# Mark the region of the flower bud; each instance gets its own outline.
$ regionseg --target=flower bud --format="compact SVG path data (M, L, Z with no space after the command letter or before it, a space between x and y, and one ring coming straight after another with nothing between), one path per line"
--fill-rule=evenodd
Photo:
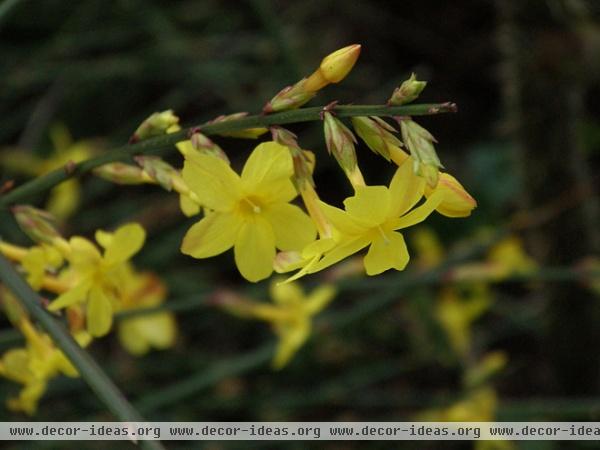
M437 186L433 190L428 184L425 188L425 196L428 197L434 193L440 191L444 192L444 196L442 201L436 209L442 215L453 218L460 217L466 217L470 215L472 210L478 205L475 200L453 176L447 173L441 173Z
M129 164L118 162L110 163L94 168L92 172L97 176L113 183L125 185L133 185L147 183L153 181L140 167Z
M174 168L160 158L155 156L136 156L134 159L148 176L166 190L170 192L173 188L174 179L181 177L180 173Z
M372 151L382 156L389 161L391 157L390 147L401 147L402 143L392 133L397 131L386 122L378 117L368 117L358 116L351 119L355 131Z
M433 144L436 140L428 131L409 118L399 118L398 121L401 127L403 139L405 143L410 151L413 158L414 173L426 179L429 186L433 188L438 184L439 173L439 169L443 167L438 157Z
M353 172L357 166L357 161L355 149L356 138L353 134L341 121L336 118L329 112L324 112L324 130L326 145L329 153L335 157L338 163L347 174Z
M222 136L228 137L250 139L255 139L269 131L268 129L263 127L253 127L255 128L250 128L233 131L221 132L215 134ZM222 115L207 123L212 124L230 121L239 119L247 116L249 114L246 112L241 112L228 115Z
M315 164L315 158L313 152L302 150L297 142L297 136L289 130L279 126L270 127L272 136L272 140L288 148L292 157L294 172L292 180L296 188L300 193L303 189L306 182L313 186L315 185L312 176Z
M391 105L403 105L411 102L417 99L426 86L427 82L417 80L416 76L413 72L409 79L404 81L400 86L394 90L392 95L388 102Z
M166 133L168 128L179 123L179 119L171 109L160 112L155 112L142 122L131 137L128 143L135 143L151 137L161 135Z
M42 210L26 205L17 205L11 209L19 226L24 233L34 241L40 243L46 243L51 245L58 239L62 239L61 235L57 230L55 226L55 219L51 214L46 211Z
M263 111L265 114L298 108L308 102L316 95L316 91L308 90L305 86L307 79L303 79L294 85L286 87L277 94L263 107Z
M206 136L199 132L193 132L190 138L191 144L194 149L199 151L203 153L209 154L217 157L223 160L229 164L230 160L220 146L219 146Z
M323 59L319 68L306 80L305 89L315 92L321 89L331 83L337 83L344 79L352 69L360 54L361 46L356 43L338 50L330 54Z

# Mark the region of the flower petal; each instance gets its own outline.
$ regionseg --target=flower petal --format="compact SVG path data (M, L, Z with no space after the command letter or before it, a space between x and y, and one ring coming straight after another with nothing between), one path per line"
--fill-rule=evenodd
M238 268L243 277L250 281L255 282L266 278L270 276L273 270L273 262L275 255L275 236L271 226L264 218L256 217L244 222L241 227L234 246L234 251L235 261Z
M381 237L373 241L367 254L364 259L364 264L367 275L377 275L389 269L393 268L397 270L403 270L406 266L409 260L409 256L406 244L402 234L395 232L391 232L386 235L387 240Z
M319 312L325 308L333 299L337 293L336 289L333 285L329 284L323 284L315 289L309 296L305 304L305 309L309 314L313 315Z
M426 183L425 179L414 174L411 157L398 168L390 184L391 208L390 217L400 217L408 211L420 200L424 193Z
M299 348L303 345L310 335L311 326L309 320L302 320L295 323L293 327L278 327L277 332L280 336L279 343L272 364L274 369L281 369L290 361Z
M105 263L109 265L122 263L128 260L140 250L144 243L146 235L145 231L142 226L136 223L129 223L118 228L112 237L109 244L106 248L104 258Z
M201 204L217 211L230 211L235 206L237 199L241 197L241 183L239 177L226 162L217 157L196 152L187 154L182 172L183 179L191 190L196 194Z
M294 250L299 250L316 239L316 229L314 224L308 215L297 206L286 203L276 203L269 206L266 210L264 215L271 225L275 236L276 247L283 251Z
M390 205L390 194L388 188L384 186L357 186L355 195L344 200L346 212L356 220L368 226L375 226L384 222L389 215Z
M312 266L308 273L314 273L324 269L357 252L367 246L372 241L366 236L360 236L347 240L341 242L328 252L325 255L320 261Z
M390 223L392 229L396 230L409 227L425 220L438 206L442 201L444 197L444 192L436 192L429 197L426 202L421 205L400 218L391 220Z
M238 216L232 213L225 213L213 212L208 215L191 227L186 234L183 240L181 247L182 253L187 254L195 258L206 258L214 256L229 250L234 244L238 235L242 222Z
M86 239L81 237L76 236L69 239L69 244L71 251L69 257L69 261L74 268L79 272L85 272L95 268L101 260L101 255L97 248L93 243Z
M327 219L331 223L333 227L343 234L350 236L358 235L366 231L366 227L356 220L345 211L320 201L319 205L323 213Z
M90 334L95 337L101 337L109 332L112 324L113 314L113 309L110 300L101 289L93 289L90 291L89 300L87 306L87 329Z
M50 311L57 311L63 308L82 302L86 297L91 286L91 282L87 280L80 283L74 287L65 292L56 298L47 308Z
M270 197L272 195L279 195L278 191L273 189L273 183L278 183L281 181L287 181L291 184L290 178L293 173L293 164L291 155L287 147L281 145L275 142L266 142L257 146L251 154L246 162L241 175L241 181L245 191L248 193Z

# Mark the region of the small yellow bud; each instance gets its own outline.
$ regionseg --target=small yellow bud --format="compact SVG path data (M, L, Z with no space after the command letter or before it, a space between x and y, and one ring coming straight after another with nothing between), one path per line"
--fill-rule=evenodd
M22 231L34 241L40 243L46 243L51 245L58 239L62 239L61 235L56 228L55 223L55 219L51 214L46 211L42 210L26 205L13 206L12 211L18 224Z
M133 143L155 136L161 135L166 133L168 129L179 122L179 118L174 113L171 109L160 112L155 112L143 121L131 137L129 142Z
M392 95L388 102L391 105L401 105L409 103L417 99L426 86L427 82L417 80L416 76L413 72L409 79L404 81L400 86L394 90Z
M152 181L140 167L124 163L115 162L96 167L93 171L94 175L116 184L133 185L147 183Z
M435 192L440 191L444 191L444 197L441 203L436 209L442 215L453 218L458 217L466 217L470 215L472 210L478 205L475 200L453 176L446 173L441 173L439 179L437 186L433 189L427 185L425 189L425 194L427 198Z
M325 79L332 83L337 83L346 77L353 67L359 57L361 49L361 45L355 44L340 49L326 56L322 61L319 69Z

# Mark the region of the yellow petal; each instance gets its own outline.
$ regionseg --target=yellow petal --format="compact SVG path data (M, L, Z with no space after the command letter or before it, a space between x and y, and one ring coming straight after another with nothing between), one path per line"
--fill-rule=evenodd
M273 262L275 255L275 237L271 225L263 218L257 217L250 220L245 221L241 227L234 246L235 261L238 268L243 277L250 281L255 282L266 278L270 276L273 270Z
M180 195L179 199L180 201L180 208L186 217L190 217L198 214L201 208L199 204L191 199L188 195Z
M367 236L359 236L354 238L342 241L331 250L325 254L325 256L309 270L309 273L314 273L324 269L357 252L369 245L370 241Z
M109 247L113 237L113 233L108 232L99 229L95 233L95 239L98 244L103 248L105 249Z
M229 250L234 244L243 223L238 216L232 213L224 213L214 212L205 217L190 228L184 237L181 248L182 253L187 254L195 258L206 258L214 256Z
M425 179L414 174L411 159L407 159L397 170L390 184L391 206L390 217L397 217L401 216L411 209L421 198L424 194L425 186L426 182Z
M425 195L429 196L436 192L443 192L444 196L443 200L436 210L442 215L453 218L460 217L466 217L470 215L472 210L477 206L477 202L453 176L447 173L441 173L439 181L435 189L426 188Z
M319 312L325 308L333 299L336 294L336 290L334 286L329 284L325 284L316 288L309 296L307 300L305 305L305 309L309 314L313 315Z
M291 155L288 148L273 141L269 141L258 145L249 156L246 162L241 175L242 183L248 192L254 192L257 187L267 185L274 180L291 178L293 171L293 164Z
M316 236L316 228L310 217L297 206L286 203L275 203L268 207L265 212L265 217L272 226L275 237L276 247L282 250L300 250L306 245L315 240Z
M62 219L66 219L74 213L79 204L81 196L81 190L79 181L72 179L58 185L52 189L46 207L55 217Z
M288 363L297 351L305 342L308 338L310 334L310 322L307 320L302 320L295 323L293 327L289 328L283 327L278 328L278 333L280 336L280 340L272 364L275 369L281 369Z
M280 283L275 281L270 284L270 295L274 303L282 305L300 303L304 297L304 293L301 287L298 283Z
M367 228L364 224L362 224L356 220L346 212L340 209L320 201L319 205L323 213L332 226L341 233L350 236L359 235L365 232Z
M119 323L118 332L119 341L124 348L130 353L137 356L140 356L146 353L150 350L150 344L139 332L137 325L136 319L127 319Z
M99 263L101 259L100 253L95 245L85 238L74 236L69 241L69 246L72 248L69 257L70 262L74 269L80 272L94 269Z
M425 220L439 205L443 199L443 193L438 192L430 196L425 203L411 211L409 213L398 219L389 220L389 223L394 230L396 230L409 227Z
M0 374L14 381L25 384L32 375L29 366L29 352L23 348L18 348L16 349L10 349L3 354L0 364Z
M214 156L197 152L187 154L182 172L184 180L191 190L195 193L198 198L200 203L216 211L229 211L233 209L242 194L240 178L224 160Z
M386 186L357 186L355 195L344 200L345 209L347 213L360 223L365 224L365 226L374 226L383 223L389 214L390 208L390 193Z
M122 226L116 230L109 245L106 249L104 257L104 261L109 265L121 263L128 260L141 249L144 243L146 234L144 229L138 223L131 223Z
M87 329L90 334L95 337L101 337L109 332L112 324L113 310L110 300L101 289L93 289L90 291L89 300L87 306Z
M367 254L364 259L364 264L367 275L377 275L389 269L393 268L397 270L403 270L406 266L409 260L409 254L403 236L396 232L386 233L385 239L381 237L373 241Z
M57 311L60 309L82 302L86 297L91 286L91 284L87 279L69 290L62 294L53 301L47 308L50 311Z

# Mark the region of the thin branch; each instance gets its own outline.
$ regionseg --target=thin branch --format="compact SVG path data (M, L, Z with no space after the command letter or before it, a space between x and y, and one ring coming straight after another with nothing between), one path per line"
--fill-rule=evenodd
M12 204L29 200L37 194L47 191L67 179L80 176L103 164L119 161L130 161L133 156L142 154L162 155L173 149L174 144L187 139L192 130L200 128L204 134L209 135L251 128L321 120L319 115L324 107L311 107L268 115L253 115L234 120L191 127L178 132L145 140L136 144L122 146L97 157L75 164L68 165L25 183L8 193L0 197L0 210L6 209ZM413 115L429 115L456 111L456 105L450 102L435 104L419 104L400 106L372 105L336 106L335 111L337 117L370 116Z

